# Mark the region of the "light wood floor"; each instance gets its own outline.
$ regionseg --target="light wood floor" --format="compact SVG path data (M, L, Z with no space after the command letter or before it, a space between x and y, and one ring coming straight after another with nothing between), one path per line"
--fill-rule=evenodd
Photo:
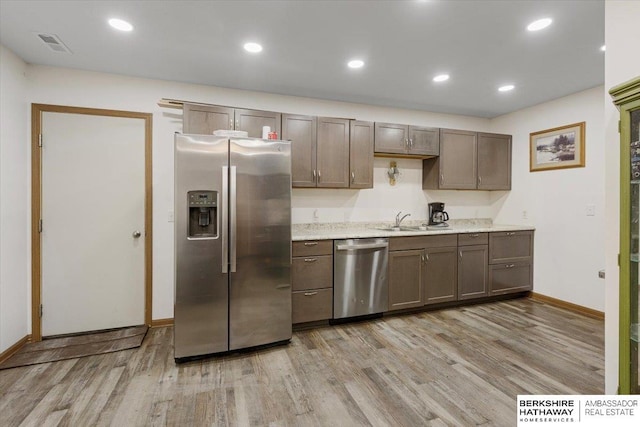
M341 426L364 425L397 426L446 425L516 425L516 394L600 394L604 392L604 322L526 299L387 318L374 321L296 332L290 345L256 352L222 357L176 365L173 360L172 327L152 329L140 349L0 371L0 425L65 425L74 426L107 425L123 426L154 425L186 426L197 425L244 425Z

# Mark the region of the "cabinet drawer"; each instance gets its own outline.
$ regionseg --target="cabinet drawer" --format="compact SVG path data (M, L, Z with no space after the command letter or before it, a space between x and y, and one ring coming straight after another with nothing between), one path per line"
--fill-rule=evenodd
M458 234L458 246L477 245L484 245L488 244L488 233L465 233L463 234Z
M323 255L317 256L299 257L293 258L291 274L292 279L292 291L298 291L312 289L333 288L333 257L330 255Z
M320 289L318 290L300 291L292 292L292 323L298 323L325 320L332 318L333 289Z
M497 295L532 290L533 268L531 262L517 262L515 263L504 263L491 265L489 271L490 295Z
M312 241L297 241L293 242L292 248L292 252L293 257L299 257L313 255L332 255L333 251L333 240L314 240Z
M513 232L498 232L490 233L489 238L489 264L509 263L523 261L531 261L533 254L533 231L515 231Z
M412 237L394 237L389 239L389 251L419 249L427 248L446 247L457 246L457 234L448 234L446 235L418 236Z

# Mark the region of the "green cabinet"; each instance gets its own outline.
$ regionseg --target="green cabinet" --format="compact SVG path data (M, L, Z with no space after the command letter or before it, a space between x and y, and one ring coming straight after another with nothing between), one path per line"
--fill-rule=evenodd
M639 373L638 330L639 320L638 316L640 267L639 249L640 231L638 227L640 219L640 77L633 80L612 88L609 92L620 112L620 171L621 175L620 190L620 244L619 311L620 315L619 324L619 394L640 394Z

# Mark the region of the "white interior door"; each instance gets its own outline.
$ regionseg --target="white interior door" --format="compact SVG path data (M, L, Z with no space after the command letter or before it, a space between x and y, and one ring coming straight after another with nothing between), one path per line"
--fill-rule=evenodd
M142 119L46 112L42 116L42 168L41 215L43 222L41 241L42 336L48 336L144 324L144 277L145 123Z

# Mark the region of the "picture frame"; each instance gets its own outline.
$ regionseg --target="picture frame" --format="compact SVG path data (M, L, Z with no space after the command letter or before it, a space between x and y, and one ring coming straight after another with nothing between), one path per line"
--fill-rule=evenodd
M585 167L585 134L586 122L581 122L531 133L530 134L530 172L569 168Z

